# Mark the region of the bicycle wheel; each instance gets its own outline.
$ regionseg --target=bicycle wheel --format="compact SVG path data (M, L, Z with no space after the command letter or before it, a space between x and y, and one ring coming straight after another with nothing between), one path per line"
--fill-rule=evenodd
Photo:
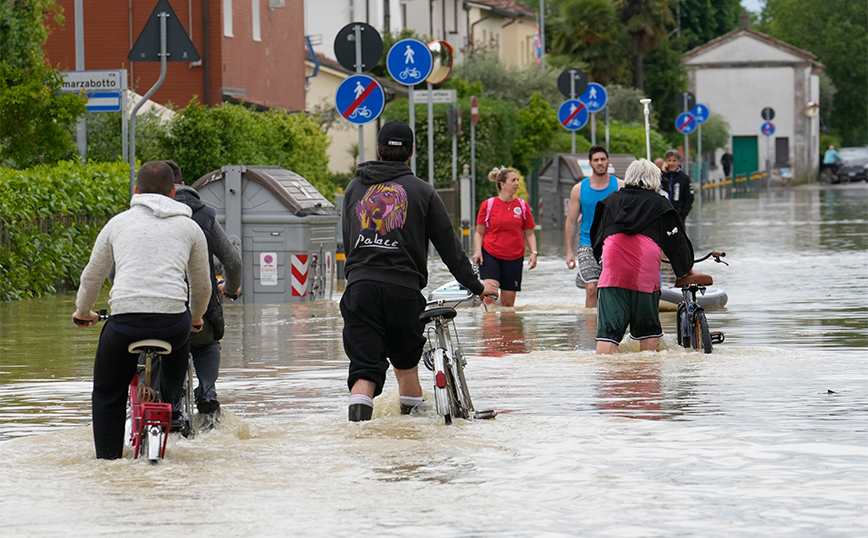
M677 344L685 348L690 348L691 346L690 328L689 317L685 303L679 303L676 319Z
M455 406L453 402L453 395L452 388L455 384L451 382L452 375L452 371L447 365L445 351L441 348L434 351L434 388L435 404L438 414L444 417L445 423L449 426L452 422L452 416Z
M706 317L703 310L699 310L694 313L694 322L691 326L691 343L693 348L697 350L701 349L706 353L711 353L713 349L711 338Z
M196 433L195 423L194 408L193 373L193 367L192 358L188 358L188 364L187 375L185 383L183 398L182 412L184 424L180 433L186 438L193 439Z
M457 357L448 361L452 364L454 383L454 388L453 392L457 410L456 417L467 419L473 415L473 406L464 372L462 357Z
M830 184L832 181L832 176L830 168L825 168L819 173L818 179L821 184Z

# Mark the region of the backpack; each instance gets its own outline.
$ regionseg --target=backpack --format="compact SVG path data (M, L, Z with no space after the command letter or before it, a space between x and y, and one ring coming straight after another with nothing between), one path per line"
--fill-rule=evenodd
M487 205L485 221L486 228L490 227L489 226L489 220L491 211L496 197L492 197L487 200ZM527 217L527 206L526 202L522 199L518 197L519 204L521 208L522 214L522 218L524 221Z

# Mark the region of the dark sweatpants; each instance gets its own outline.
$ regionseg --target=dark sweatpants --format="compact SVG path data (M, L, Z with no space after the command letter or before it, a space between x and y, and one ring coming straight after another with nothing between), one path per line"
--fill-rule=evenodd
M138 355L127 352L129 344L138 340L154 338L166 341L172 345L172 353L161 357L160 373L161 401L171 402L180 397L187 368L191 319L190 311L178 314L124 314L110 317L106 322L99 339L94 366L94 384L92 396L93 430L97 458L114 459L122 457L124 428L129 383L136 371Z
M410 369L417 365L421 356L425 340L422 334L424 328L417 318L425 310L425 300L419 291L397 285L365 280L351 283L343 294L340 305L342 315L344 320L343 341L345 351L350 360L348 386L351 390L356 380L363 379L374 382L376 386L374 396L381 394L390 362L396 369Z

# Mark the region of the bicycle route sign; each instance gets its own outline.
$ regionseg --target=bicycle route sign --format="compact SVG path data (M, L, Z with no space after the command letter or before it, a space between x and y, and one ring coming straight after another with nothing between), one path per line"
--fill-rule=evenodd
M676 119L676 127L679 133L687 135L691 133L695 130L697 126L697 122L696 118L692 113L688 112L683 113L678 115Z
M775 127L773 123L769 122L766 122L762 124L761 129L762 134L767 137L773 135L775 131Z
M361 125L374 121L383 111L385 100L383 89L377 81L366 75L355 75L348 78L339 85L335 96L337 110L344 118L354 124Z
M598 83L592 82L588 84L587 88L580 98L580 99L586 106L591 113L595 113L603 109L607 103L607 93L604 87Z
M701 104L696 104L691 111L691 112L695 118L697 123L705 123L709 118L709 110L705 105Z
M588 107L582 101L575 99L568 99L559 107L558 114L559 121L564 128L570 131L576 131L585 126L588 121L589 115Z
M414 86L424 81L429 75L433 66L433 60L431 52L425 44L415 39L405 39L396 43L389 51L387 57L387 68L390 74L397 82L409 86Z

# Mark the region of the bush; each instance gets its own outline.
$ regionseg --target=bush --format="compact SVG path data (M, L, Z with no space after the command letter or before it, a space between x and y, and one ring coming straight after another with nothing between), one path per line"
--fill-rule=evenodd
M58 288L77 288L80 274L88 259L92 245L102 226L109 218L127 208L129 196L128 167L124 162L83 165L69 160L50 167L37 167L18 171L0 167L0 192L15 194L0 197L0 282L4 283L0 291L0 300L19 299L56 293Z

